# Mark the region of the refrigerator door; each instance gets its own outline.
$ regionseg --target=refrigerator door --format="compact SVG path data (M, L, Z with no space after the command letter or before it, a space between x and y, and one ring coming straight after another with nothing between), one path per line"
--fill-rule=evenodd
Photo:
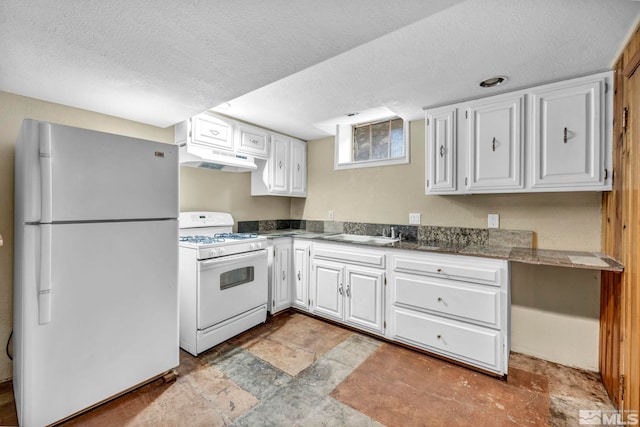
M64 418L168 371L179 364L177 271L178 265L177 220L98 223L27 225L22 232L23 245L19 287L16 291L16 340L14 375L17 408L21 425L34 426L46 425Z
M32 120L25 120L16 145L16 165L17 181L22 180L24 191L20 203L24 203L24 221L33 223L171 218L178 218L178 146Z

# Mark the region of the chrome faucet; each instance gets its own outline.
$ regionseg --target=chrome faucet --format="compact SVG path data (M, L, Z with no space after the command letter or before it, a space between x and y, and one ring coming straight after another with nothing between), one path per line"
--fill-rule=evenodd
M397 238L396 237L395 231L395 227L391 227L390 229L391 231L391 235L389 236L393 239Z

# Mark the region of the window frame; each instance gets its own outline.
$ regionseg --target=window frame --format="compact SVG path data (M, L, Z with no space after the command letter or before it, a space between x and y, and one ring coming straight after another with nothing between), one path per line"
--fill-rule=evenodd
M410 163L410 148L409 121L396 116L374 118L360 123L337 124L336 129L334 160L334 170L352 169L359 168L388 166L406 164ZM353 133L354 126L361 126L367 124L374 124L393 120L396 119L402 119L404 156L390 159L378 159L358 161L353 161L353 152L354 148Z

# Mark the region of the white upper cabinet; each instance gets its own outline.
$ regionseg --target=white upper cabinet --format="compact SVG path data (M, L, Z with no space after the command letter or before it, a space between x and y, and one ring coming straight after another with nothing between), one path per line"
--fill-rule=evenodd
M426 193L448 193L455 192L457 188L456 171L457 164L456 160L457 130L457 108L453 107L446 107L427 111L425 118L426 148Z
M263 195L277 195L295 197L306 197L307 160L306 156L307 152L306 142L289 138L283 135L271 134L271 148L269 158L265 161L256 161L258 169L252 172L251 196Z
M258 158L268 158L269 152L270 133L265 130L255 127L239 123L236 129L236 137L237 145L236 150L237 152Z
M578 191L611 191L612 115L612 72L598 74L471 101L425 110L426 142L426 194L455 194Z
M525 95L499 97L482 100L470 103L467 109L467 129L469 153L468 160L468 174L467 187L472 190L519 189L523 188L523 147L524 143L523 116L525 101Z
M290 141L285 138L274 136L273 141L273 151L272 160L270 163L270 177L269 188L272 193L288 194L289 190L289 173Z
M291 140L291 160L290 169L291 195L306 196L307 159L307 144L301 141Z
M537 188L563 188L570 187L592 189L604 189L607 165L603 161L606 143L605 128L605 81L601 78L591 78L557 84L545 89L533 91L533 124L532 128L533 156L533 178L532 187Z
M213 147L227 151L233 151L234 147L233 130L233 124L229 121L224 120L208 112L205 112L191 118L191 126L190 135L192 142L204 145L208 147Z

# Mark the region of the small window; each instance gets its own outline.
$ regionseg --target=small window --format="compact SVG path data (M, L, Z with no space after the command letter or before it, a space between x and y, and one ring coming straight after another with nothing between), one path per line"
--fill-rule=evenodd
M393 165L409 163L408 123L401 118L394 117L353 124L346 124L338 125L336 140L336 155L334 169L340 169Z
M358 162L394 159L400 158L404 156L403 120L399 118L394 118L389 120L353 125L352 141L353 145L352 154L352 162Z

